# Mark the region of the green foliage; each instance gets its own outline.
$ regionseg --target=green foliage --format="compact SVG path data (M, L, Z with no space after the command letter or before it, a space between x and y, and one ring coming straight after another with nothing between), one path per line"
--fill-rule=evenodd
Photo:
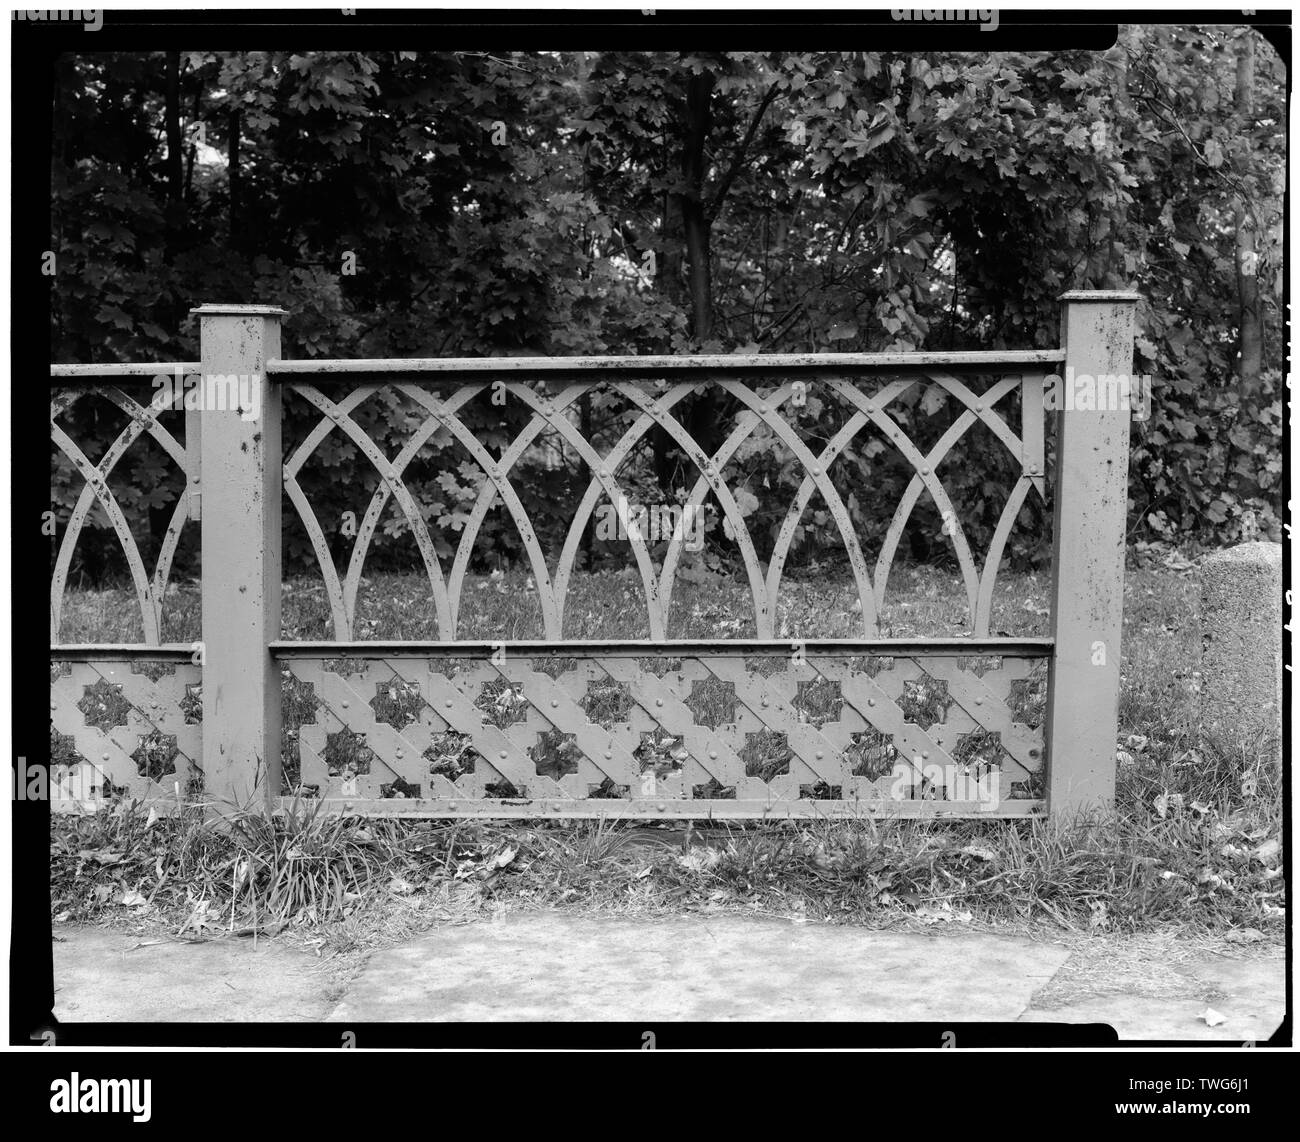
M206 52L62 56L57 66L51 228L59 263L52 296L54 361L185 360L198 356L192 305L213 299L275 301L289 310L287 357L547 355L711 351L863 351L1051 346L1057 342L1058 295L1067 288L1135 288L1143 293L1136 369L1154 377L1154 414L1133 435L1130 527L1134 537L1215 543L1236 540L1248 512L1267 534L1279 534L1281 402L1280 268L1284 90L1281 61L1259 41L1251 115L1233 108L1234 29L1142 26L1110 53L726 53ZM410 471L410 484L449 551L482 478L458 444L439 432ZM350 443L334 433L303 472L303 487L342 559L350 544L333 522L364 507L378 477ZM181 482L149 447L135 447L113 483L146 548L156 548ZM557 537L588 475L571 454L557 465L539 452L523 458L518 486L545 541ZM989 539L1011 472L955 452L944 477L977 549ZM855 525L877 534L906 477L861 436L834 468L846 498L870 478L881 494L851 500ZM744 452L738 485L758 499L753 524L773 531L797 476L779 440L763 435ZM1238 375L1239 230L1254 233L1263 310L1264 365L1258 377ZM406 442L416 416L397 396L375 395L357 416L390 457ZM657 439L626 475L662 500L686 462L670 440ZM464 419L493 450L512 437L522 411L472 401ZM371 555L381 565L409 564L415 547L391 505ZM514 526L499 509L488 516L479 555L492 564L520 557ZM94 459L114 426L89 400L73 408L69 430ZM97 509L77 554L89 573L112 565L116 541ZM812 559L839 546L816 499L793 558ZM1041 557L1039 508L1030 501L1010 554L1023 563ZM723 410L716 397L684 403L682 417L705 442ZM61 521L79 495L80 478L57 456L51 482ZM948 550L934 512L918 515L914 554ZM605 397L594 396L582 415L601 443L617 432ZM900 414L915 437L938 436L943 412L908 406ZM310 545L288 511L285 555L291 570L311 563ZM288 400L285 440L301 439L318 414ZM687 218L696 217L710 275L703 281ZM690 166L691 132L702 132L702 171ZM709 544L723 558L735 548L716 525ZM833 428L830 408L808 412L808 427Z

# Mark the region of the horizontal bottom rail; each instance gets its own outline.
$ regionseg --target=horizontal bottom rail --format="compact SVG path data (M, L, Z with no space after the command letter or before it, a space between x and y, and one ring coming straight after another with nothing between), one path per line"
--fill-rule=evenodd
M778 654L787 655L797 648L811 655L947 656L956 655L997 655L1044 657L1050 655L1054 641L1047 637L816 639L618 640L472 640L437 642L397 641L339 642L331 641L278 641L270 643L270 652L278 659L301 659L308 658L489 657L502 651L518 656L575 656L691 657L696 656Z
M120 660L192 661L199 652L199 643L149 645L145 644L68 644L50 645L50 656L52 661L95 661L107 659Z
M803 800L782 802L755 800L668 800L584 799L562 800L468 799L461 801L426 799L354 799L329 797L319 801L322 812L398 818L458 818L465 817L555 819L731 819L762 820L844 818L888 819L1029 817L1046 813L1046 802L1041 799L1013 799L991 805L977 801L905 800ZM288 811L315 803L317 798L281 797L279 807Z

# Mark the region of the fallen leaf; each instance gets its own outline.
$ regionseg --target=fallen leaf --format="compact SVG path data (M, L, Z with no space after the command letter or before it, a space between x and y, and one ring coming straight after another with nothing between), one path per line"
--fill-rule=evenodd
M1211 1027L1216 1027L1226 1022L1226 1017L1220 1013L1211 1008L1207 1007L1201 1014L1199 1018Z
M924 907L915 911L915 916L927 924L932 924L942 922L951 922L968 923L973 918L969 911L955 912L949 908L936 909Z
M960 851L963 854L968 855L984 861L992 861L996 859L996 854L990 850L971 845L963 847Z
M1184 799L1182 794L1164 792L1154 799L1152 803L1159 817L1164 819L1170 809L1183 809Z
M1268 841L1256 848L1252 854L1255 859L1260 862L1267 865L1270 861L1280 853L1281 849L1280 841L1275 838Z
M721 859L721 852L712 848L692 848L688 853L677 857L677 861L680 866L691 871L705 871L713 868Z
M511 848L507 847L502 850L493 857L488 867L496 869L504 868L514 860L518 852L518 848Z
M109 865L120 863L123 859L122 854L107 851L87 850L80 850L77 855L84 860L93 860L102 865Z
M389 892L398 895L406 895L415 891L414 886L408 881L400 877L394 877L389 883L387 887Z

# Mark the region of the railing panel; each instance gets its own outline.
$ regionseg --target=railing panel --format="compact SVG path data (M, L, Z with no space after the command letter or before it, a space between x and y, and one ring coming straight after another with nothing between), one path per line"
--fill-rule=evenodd
M55 646L51 733L67 804L92 803L115 790L155 801L201 792L224 808L297 788L335 808L404 815L773 817L853 814L1007 816L1105 806L1113 793L1129 409L1064 410L1055 417L1053 638L989 638L998 568L1026 504L1047 492L1045 393L1049 369L1105 382L1131 368L1134 294L1066 295L1064 349L994 353L290 362L279 359L279 310L263 306L203 306L201 365L52 366L51 436L85 483L63 531L51 581L52 641L56 643L73 550L96 504L118 534L142 616L140 646ZM735 549L750 607L734 638L700 643L674 639L676 587L688 558L684 531L653 538L626 524L638 455L658 433L689 465L679 499L686 508L712 508ZM968 618L966 637L890 640L881 624L896 555L918 511L934 510L959 570ZM566 623L575 568L597 511L617 505L641 591L648 641L576 641ZM437 641L389 644L359 641L358 597L375 536L394 507L412 534L428 581ZM857 599L857 639L805 641L779 623L782 582L804 527L838 538ZM463 590L485 528L498 508L517 536L538 602L538 644L510 629L490 644L461 641L473 603ZM108 481L122 457L146 437L184 474L184 486L151 572ZM280 642L280 496L286 493L316 552L328 596L332 642ZM375 475L357 483L357 530L339 573L333 521L318 520L302 480L329 440L348 440ZM971 432L980 432L1013 473L984 551L973 548L946 476L968 457ZM180 534L188 520L202 523L203 640L196 648L166 646L162 607ZM164 371L239 379L254 408L185 407L183 443L168 420L183 390L161 403L131 395L133 384ZM571 520L544 536L521 494L528 462L543 448L576 467ZM429 458L476 475L467 510L430 521L416 471ZM128 422L100 458L91 460L66 428L81 399L107 400ZM780 453L790 497L763 529L754 527L753 455ZM390 456L365 428L367 400L400 401L411 429ZM286 454L280 443L281 394L318 418ZM901 494L883 506L864 464L885 457L902 471ZM513 403L511 426L476 432L474 404L502 396ZM687 415L688 399L708 389L721 395L709 432ZM583 429L582 401L596 393L605 401L603 423ZM864 535L863 496L888 522ZM291 722L281 781L282 703Z
M164 652L152 647L153 657L81 650L75 659L60 657L51 666L51 795L54 811L83 811L96 807L116 793L144 801L178 805L202 796L202 670L188 658L188 649Z
M1029 496L1044 493L1042 406L1045 374L994 371L999 361L985 361L983 380L942 371L898 375L898 369L845 377L825 374L773 384L748 384L718 366L716 376L676 383L676 373L633 380L586 370L556 389L541 380L446 378L434 371L358 383L339 396L322 372L318 384L287 380L286 400L320 415L290 448L284 467L284 488L316 557L329 605L332 638L342 641L363 637L358 625L358 590L384 518L414 540L436 615L439 640L463 638L463 590L486 522L500 509L528 567L545 638L574 637L565 622L574 567L595 532L597 513L618 509L621 535L640 584L645 637L655 640L675 636L673 600L694 518L706 519L732 542L751 599L745 629L758 638L800 633L775 629L783 577L798 537L810 526L840 543L857 595L858 628L863 638L880 637L880 618L899 545L922 503L931 504L960 569L970 634L988 635L995 581L1009 537ZM1004 455L1012 475L990 545L975 551L944 479L956 464L969 462L975 430ZM344 442L356 449L355 497L345 514L359 522L351 533L322 517L303 486L320 450ZM669 503L649 505L681 522L666 538L633 517L646 449L655 431L662 431L686 462ZM545 536L520 496L546 447L563 456L575 506L558 535ZM864 535L860 513L881 506L856 473L872 450L912 472L883 537ZM764 474L751 458L762 451L791 473L789 506L768 532L751 526L752 505L777 493L753 482ZM438 473L469 471L471 506L432 520L421 506L445 498L436 481L413 472L434 457ZM681 409L709 387L723 400L709 445L695 438ZM392 457L372 439L366 424L406 418L412 426L404 437L386 436ZM587 439L575 411L583 398L602 401L602 428ZM490 448L477 438L475 426L486 424L504 441ZM492 424L491 410L508 401L521 415ZM914 440L919 420L925 420L927 441ZM547 502L547 522L553 526L557 504ZM345 567L335 566L341 542Z
M348 643L346 658L328 657L319 646L276 646L294 692L300 757L294 788L338 807L370 812L446 816L502 815L727 817L734 816L812 817L837 815L956 816L1021 815L1041 811L1047 646L987 639L956 654L950 646L901 643L888 654L814 645L793 653L787 643L643 646L628 644L563 643L504 652L483 645L394 649Z
M51 582L50 605L51 643L56 644L61 640L68 579L77 547L93 509L97 506L104 512L121 547L139 608L143 643L157 645L164 641L164 605L173 561L186 524L198 518L195 496L201 475L196 436L189 431L195 421L185 414L183 440L178 440L162 418L175 416L179 421L183 406L183 393L180 385L162 389L135 384L127 387L82 382L74 387L56 387L51 392L50 440L83 480L83 487L67 518L56 521L61 527ZM117 466L144 439L152 440L170 463L184 475L185 486L179 493L156 556L152 572L146 567L137 533L141 520L129 520L109 485ZM93 402L117 411L125 417L125 425L97 460L91 460L68 432L69 415ZM68 371L79 366L53 366L52 376L99 380L108 375L139 379L148 368L153 376L183 376L184 365L129 366L91 366L76 374Z

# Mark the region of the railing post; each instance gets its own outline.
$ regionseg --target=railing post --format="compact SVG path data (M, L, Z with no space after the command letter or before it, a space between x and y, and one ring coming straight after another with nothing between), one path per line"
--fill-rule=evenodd
M282 458L279 390L267 377L265 361L280 357L281 308L257 305L204 305L194 311L200 319L203 392L201 447L202 518L201 522L203 678L203 761L205 796L220 813L252 803L260 794L269 806L280 790L280 681L267 645L280 635L281 516Z
M1132 369L1136 293L1115 291L1074 291L1063 294L1062 341L1065 352L1065 376L1054 388L1056 413L1052 621L1054 641L1046 722L1048 809L1053 815L1109 807L1114 798L1120 671L1127 499L1130 408L1126 400Z

